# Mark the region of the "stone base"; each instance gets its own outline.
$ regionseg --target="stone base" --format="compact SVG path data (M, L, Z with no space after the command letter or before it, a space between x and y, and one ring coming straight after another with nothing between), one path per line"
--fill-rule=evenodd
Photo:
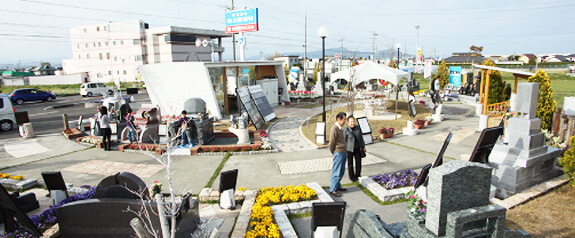
M562 175L562 170L556 166L560 150L553 148L544 146L533 150L519 150L507 147L502 144L497 144L494 148L489 158L488 166L493 168L492 184L497 188L496 197L502 199L506 198L522 191L532 186L542 182L556 177Z
M407 123L407 127L403 128L402 133L405 135L411 135L409 136L417 135L417 129L414 128L414 122L411 120L410 119Z
M432 120L437 122L445 120L444 119L444 115L442 114L433 114L432 116Z
M489 119L489 116L487 115L480 115L479 118L480 116L479 124L477 130L478 132L482 132L483 130L487 128Z

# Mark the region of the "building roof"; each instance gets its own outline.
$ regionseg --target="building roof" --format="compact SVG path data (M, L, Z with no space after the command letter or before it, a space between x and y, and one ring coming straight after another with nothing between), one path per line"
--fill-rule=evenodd
M468 63L475 62L479 63L482 62L488 58L477 56L478 57L462 56L452 56L444 59L446 63Z
M533 54L524 54L521 56L526 56L528 58L537 57Z
M536 74L534 73L516 70L505 68L489 66L476 64L473 64L473 68L474 67L481 69L493 70L497 71L508 72L514 74L522 75L527 76L533 76Z
M186 34L206 36L215 37L229 37L233 36L230 34L226 34L225 31L224 31L205 29L192 28L186 27L170 26L167 26L163 27L158 27L152 28L147 30L147 32L154 34L165 34L169 33L176 34Z
M31 72L27 72L11 71L2 71L1 73L0 71L0 75L5 76L35 76L35 74Z

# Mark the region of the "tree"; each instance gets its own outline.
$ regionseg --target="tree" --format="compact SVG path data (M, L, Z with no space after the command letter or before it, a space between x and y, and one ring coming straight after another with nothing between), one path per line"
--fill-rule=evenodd
M437 73L434 77L440 76L439 77L440 88L443 89L449 82L449 70L444 59L443 59L438 67Z
M503 102L507 97L505 90L506 85L501 76L501 72L493 70L490 75L489 90L489 97L487 103L487 104L491 104ZM491 66L495 66L495 63L489 58L484 61L483 61L482 65ZM485 79L487 78L486 76Z
M311 79L315 84L317 81L317 76L318 74L321 70L321 65L317 63L315 63L314 68L313 75Z
M538 62L535 61L537 61L537 57L535 56L533 56L529 58L528 64L530 65L534 65Z
M290 70L287 65L285 66L284 67L284 71L286 79L288 79L290 71Z
M519 57L518 55L511 55L507 57L508 61L517 61Z
M391 59L388 65L389 67L393 68L397 68L397 65L393 59Z
M282 55L277 51L267 57L266 59L269 60L275 60L273 59Z
M564 155L559 161L559 165L563 167L564 172L566 176L570 181L571 185L575 188L575 142L575 136L574 136L570 138L570 143L571 147L566 151Z
M556 102L553 98L554 92L551 87L550 77L548 75L543 69L539 69L535 75L528 78L528 82L535 82L539 83L539 94L537 106L536 115L541 121L541 129L551 130L553 116L556 109Z

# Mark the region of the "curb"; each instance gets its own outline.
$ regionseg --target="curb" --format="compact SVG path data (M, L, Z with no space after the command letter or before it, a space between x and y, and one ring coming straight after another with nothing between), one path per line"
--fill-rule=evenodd
M62 104L51 106L45 107L44 110L49 110L59 108L71 107L75 106L84 105L83 101L82 103L74 103L66 104Z

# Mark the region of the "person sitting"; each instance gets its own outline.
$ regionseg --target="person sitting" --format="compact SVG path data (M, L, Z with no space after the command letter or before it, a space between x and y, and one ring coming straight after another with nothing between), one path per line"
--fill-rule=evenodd
M179 119L178 120L181 126L180 125L181 138L182 142L179 148L191 148L192 146L192 140L190 131L190 127L188 127L188 122L189 124L191 119L187 117L187 111L183 110Z

